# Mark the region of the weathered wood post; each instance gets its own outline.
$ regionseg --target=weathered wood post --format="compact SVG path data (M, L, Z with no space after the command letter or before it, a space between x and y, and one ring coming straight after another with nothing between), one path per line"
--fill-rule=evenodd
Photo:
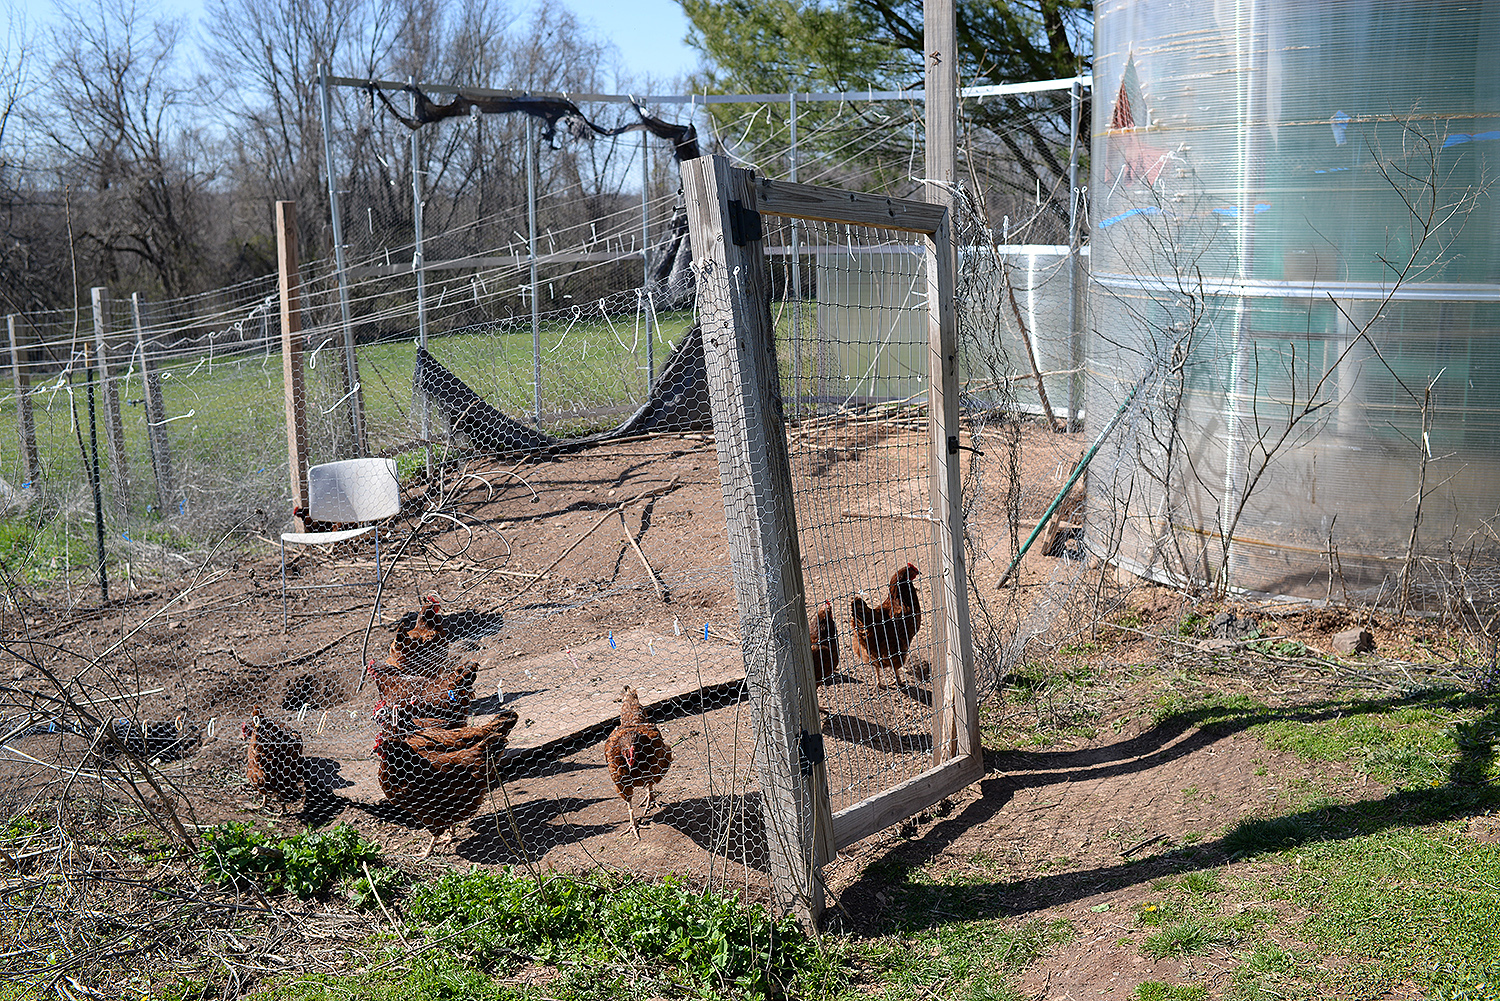
M963 541L962 457L958 383L958 343L951 264L953 257L949 213L925 242L929 337L928 394L931 462L929 494L932 515L934 549L941 561L941 579L934 582L935 607L933 615L943 662L933 666L934 702L934 765L972 755L977 763L982 757L967 598L967 575Z
M103 390L106 440L116 516L123 519L128 513L129 491L128 464L125 448L124 430L117 386L112 377L110 352L107 341L109 333L111 303L107 287L93 287L91 293L94 322L96 366Z
M805 923L816 924L825 908L821 869L833 852L832 820L808 631L808 623L769 297L752 173L730 167L726 158L715 156L689 161L683 167L716 442L739 609L746 676L756 728L755 759L759 773L768 852L776 897Z
M933 611L945 664L934 666L933 681L936 711L933 718L934 765L980 751L967 604L963 538L957 372L957 342L952 279L956 259L951 236L959 179L956 156L958 105L955 8L953 0L924 0L924 26L927 202L948 208L947 218L925 241L930 360L928 384L931 451L929 496L932 506L935 551L942 557L942 579L933 588L939 607Z
M138 352L141 364L146 416L147 434L156 486L157 507L158 515L165 516L168 506L175 497L175 482L164 402L162 396L160 377L152 354L147 345L140 293L132 293L132 313Z
M292 501L295 508L306 510L308 457L302 348L298 234L294 201L277 201L276 206L276 222L285 401ZM306 526L299 517L296 530L306 531Z
M33 497L40 494L41 466L29 393L30 375L28 368L31 353L21 345L25 338L19 328L19 316L11 313L7 318L7 323L13 381L17 399L18 429L23 471L22 488L31 490Z

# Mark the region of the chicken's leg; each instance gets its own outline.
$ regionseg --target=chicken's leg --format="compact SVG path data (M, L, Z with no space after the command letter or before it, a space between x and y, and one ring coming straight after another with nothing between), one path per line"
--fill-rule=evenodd
M638 823L633 807L632 799L626 799L627 807L629 814L631 828L637 840L641 839Z
M437 831L429 831L430 840L425 850L415 857L421 859L425 859L431 856L435 848L439 834Z

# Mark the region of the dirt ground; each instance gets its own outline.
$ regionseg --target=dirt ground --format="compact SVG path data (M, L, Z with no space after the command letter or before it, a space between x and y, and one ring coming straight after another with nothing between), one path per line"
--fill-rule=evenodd
M563 868L604 864L650 874L675 872L763 897L769 877L749 702L743 697L738 618L714 444L704 436L658 437L544 463L474 462L426 487L382 536L382 615L372 616L371 591L296 591L290 600L290 629L283 631L279 550L271 539L178 580L137 581L128 597L74 612L42 600L6 613L5 720L32 722L0 755L0 814L11 815L77 792L110 767L86 754L94 734L47 728L47 719L76 720L57 695L98 716L125 715L144 724L182 718L195 736L185 756L159 764L182 819L204 826L235 818L285 830L346 820L412 870L529 860ZM1026 984L1040 997L1080 997L1182 973L1179 960L1151 963L1119 943L1134 934L1133 907L1151 888L1134 861L1189 844L1208 852L1227 825L1275 805L1293 783L1313 782L1348 794L1351 776L1272 753L1242 733L1163 732L1142 711L1160 692L1124 690L1091 737L1037 751L987 752L985 778L947 802L843 851L826 873L837 909L860 926L876 927L887 905L872 860L972 875L969 899L999 914L1069 918L1079 933ZM429 593L440 597L458 656L479 662L475 714L513 708L522 718L511 738L507 782L427 860L416 860L429 835L383 798L374 772L373 684L361 682L364 662L384 656L393 620ZM845 645L840 674L820 694L835 811L919 773L931 763L931 685L881 690ZM900 513L921 502L920 433L897 430L883 436L855 430L794 445L794 471L807 482L841 483L827 515L798 495L803 525L917 518ZM674 765L657 792L662 803L633 838L600 754L624 683L633 684L674 747ZM924 553L931 530L915 523L877 551L841 535L821 550L804 539L810 598L844 608L855 590L878 596L890 568ZM241 727L255 706L302 732L310 764L309 795L287 812L260 807L247 785ZM1120 664L1147 662L1190 605L1186 596L1137 583L1112 582L1111 618L1127 612L1135 626L1114 635L1107 656ZM296 586L368 580L376 569L370 546L296 552L290 571ZM1022 537L1066 475L1078 439L1061 436L1028 452ZM1333 610L1263 610L1263 630L1328 650L1332 634L1353 624ZM1040 593L1076 578L1077 566L1037 548L1024 561L1019 593ZM1010 543L998 496L976 509L974 535L1003 556ZM854 504L848 494L880 472L871 462L905 463L901 488ZM995 610L1000 629L1035 628L1040 601ZM1005 560L986 557L970 568L980 593L1000 575ZM117 785L100 781L102 799L122 802ZM935 653L930 645L913 654L918 667ZM1060 634L1088 633L1082 620ZM1374 621L1377 644L1391 639Z

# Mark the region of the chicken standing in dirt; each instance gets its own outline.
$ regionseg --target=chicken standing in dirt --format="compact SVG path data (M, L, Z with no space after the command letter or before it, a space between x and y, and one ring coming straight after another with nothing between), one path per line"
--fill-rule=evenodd
M831 601L825 601L810 625L810 642L816 685L826 684L836 672L839 662L838 635Z
M385 664L406 675L437 676L446 665L448 650L447 633L437 597L430 595L417 613L408 613L398 621L394 637Z
M435 679L419 675L403 675L383 670L372 661L367 667L367 673L375 678L383 699L375 706L375 717L385 732L402 732L436 727L449 728L466 725L479 667L477 662L470 660L456 666L445 674Z
M877 687L885 688L882 670L888 668L897 687L905 684L900 673L909 653L912 639L921 626L921 607L918 592L912 580L921 574L914 564L909 563L890 577L887 600L873 608L858 595L851 600L851 626L855 651L859 657L875 669Z
M620 796L626 802L632 830L637 838L641 837L632 801L634 789L644 786L646 794L643 804L643 813L649 811L654 799L654 787L666 774L672 762L672 752L659 730L648 718L641 706L636 691L628 685L623 688L621 723L610 735L605 746L605 758L610 776Z
M251 787L262 794L260 809L266 806L271 795L275 795L285 808L286 802L299 798L305 777L305 763L303 741L300 733L265 717L260 706L254 706L249 722L242 725L242 737L247 743L247 778Z
M504 710L486 723L451 729L434 729L378 737L374 745L380 787L388 800L429 831L432 839L422 857L430 856L439 835L477 814L489 790L498 784L507 737L520 718L514 711Z

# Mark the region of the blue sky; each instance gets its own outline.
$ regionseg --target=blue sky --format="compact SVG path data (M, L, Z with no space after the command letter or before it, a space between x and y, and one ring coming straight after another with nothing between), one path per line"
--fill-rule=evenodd
M572 9L581 21L592 24L600 36L614 43L619 51L623 66L634 75L650 74L662 81L690 71L697 66L697 56L683 41L687 32L687 20L675 0L561 0L562 4ZM33 26L47 22L52 16L53 0L0 0L0 10L16 3ZM157 9L177 11L196 20L202 5L200 0L157 0L151 5ZM523 0L512 0L518 10L528 10L531 5Z
M612 41L621 52L623 64L636 74L649 73L663 79L686 73L697 67L697 55L683 40L687 33L688 22L675 0L562 0L581 20L592 23L600 35Z

